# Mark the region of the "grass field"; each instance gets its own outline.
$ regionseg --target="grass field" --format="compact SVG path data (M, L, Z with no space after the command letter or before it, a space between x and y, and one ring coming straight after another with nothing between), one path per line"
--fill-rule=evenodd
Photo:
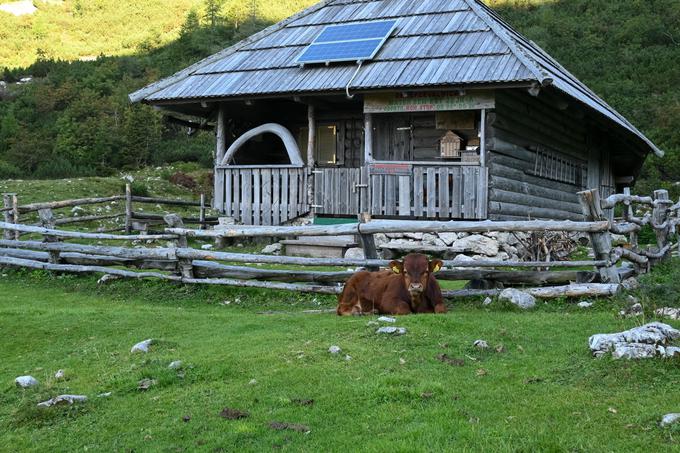
M590 311L554 301L531 312L519 312L500 305L482 309L478 302L454 303L449 314L442 316L415 316L398 319L398 325L409 329L405 337L377 337L369 318L339 318L331 314L306 314L303 310L333 308L333 298L223 288L183 287L163 283L118 281L98 287L94 277L53 276L45 273L5 271L0 279L0 330L4 339L0 354L0 451L264 451L282 449L295 451L670 451L678 448L679 428L662 429L657 424L664 413L680 411L680 361L658 360L634 362L591 359L586 342L592 333L622 330L651 319L618 319L618 301L598 301ZM676 292L678 272L673 264L650 279L640 295L649 312L656 303L679 305L677 300L656 299ZM90 401L73 407L38 410L35 404L61 393L86 394ZM14 377L27 373L42 382L36 390L19 390L13 384ZM131 355L130 346L149 337L159 341L147 355ZM219 416L224 407L249 412L247 419L231 420ZM271 421L304 425L303 431L271 429ZM492 346L487 352L474 349L472 341L482 338ZM149 390L138 390L138 381L147 378L156 382ZM172 360L183 360L181 372L166 368ZM462 361L462 366L441 362L439 354ZM65 369L67 381L57 381L52 377L58 369ZM328 354L330 345L341 346L341 355ZM112 396L98 399L97 395L110 391Z

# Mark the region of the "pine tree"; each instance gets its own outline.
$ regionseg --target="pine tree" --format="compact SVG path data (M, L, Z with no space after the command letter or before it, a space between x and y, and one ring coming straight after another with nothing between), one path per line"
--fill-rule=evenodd
M221 20L220 11L221 13L222 4L221 0L205 0L205 18L208 22L211 28L215 28Z

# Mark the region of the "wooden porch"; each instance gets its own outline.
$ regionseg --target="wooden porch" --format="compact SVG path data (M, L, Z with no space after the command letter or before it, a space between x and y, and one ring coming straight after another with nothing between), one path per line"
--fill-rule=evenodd
M483 220L487 218L488 169L480 166L429 165L400 163L395 165L407 167L408 172L393 174L377 172L370 167L358 168L318 168L312 171L314 200L311 205L308 200L308 169L289 166L262 168L247 166L217 167L215 176L216 180L215 207L239 223L250 225L280 225L310 212L317 215L353 217L366 211L376 218L445 219Z

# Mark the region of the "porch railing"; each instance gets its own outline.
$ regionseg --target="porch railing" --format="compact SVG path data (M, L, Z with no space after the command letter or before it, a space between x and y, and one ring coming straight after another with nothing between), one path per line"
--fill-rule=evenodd
M351 168L323 168L314 171L315 202L314 206L316 214L342 215L353 216L360 212L370 212L373 217L401 217L431 219L486 219L488 200L488 169L478 166L447 166L418 164L411 167L407 175L386 174L367 174L367 169Z
M216 168L215 175L215 208L239 222L248 225L279 225L309 212L309 207L307 189L307 173L305 168L286 166L274 166L266 168L247 166L226 166Z

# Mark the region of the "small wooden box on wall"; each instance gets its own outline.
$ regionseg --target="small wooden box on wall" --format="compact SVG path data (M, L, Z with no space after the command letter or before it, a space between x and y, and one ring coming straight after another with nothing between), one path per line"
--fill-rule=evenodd
M459 158L461 155L462 142L462 138L457 135L452 131L449 130L440 140L440 153L442 158Z

